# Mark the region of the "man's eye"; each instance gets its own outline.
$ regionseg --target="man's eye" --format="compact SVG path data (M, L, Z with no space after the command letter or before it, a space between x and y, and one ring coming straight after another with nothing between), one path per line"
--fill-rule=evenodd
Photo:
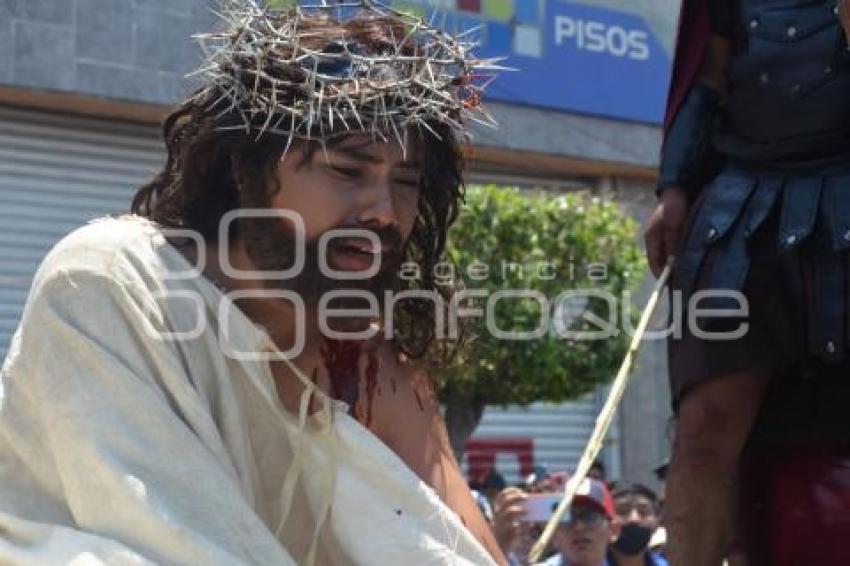
M332 167L332 169L337 174L349 179L356 179L360 177L361 173L359 169L355 168L336 166Z
M401 187L406 188L411 188L418 189L420 185L420 180L412 178L401 178L395 180L395 184Z

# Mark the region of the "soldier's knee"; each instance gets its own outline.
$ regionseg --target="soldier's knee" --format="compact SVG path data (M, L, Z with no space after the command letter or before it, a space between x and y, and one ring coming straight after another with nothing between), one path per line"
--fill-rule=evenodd
M743 406L731 399L727 400L710 395L700 395L698 391L694 391L681 406L676 426L676 433L673 456L679 463L693 469L722 473L727 471L736 464L742 447L748 434L753 417L748 406Z

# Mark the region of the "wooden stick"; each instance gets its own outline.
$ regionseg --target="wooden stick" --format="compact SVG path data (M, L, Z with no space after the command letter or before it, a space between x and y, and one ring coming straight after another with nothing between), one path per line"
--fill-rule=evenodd
M611 390L605 404L596 421L595 427L576 469L566 484L564 496L537 542L533 546L529 555L529 563L537 562L548 544L555 529L574 498L577 490L603 446L604 440L628 383L633 365L648 324L669 277L673 262L668 262L659 278L651 295L643 311L638 325L633 336L628 350L612 385Z

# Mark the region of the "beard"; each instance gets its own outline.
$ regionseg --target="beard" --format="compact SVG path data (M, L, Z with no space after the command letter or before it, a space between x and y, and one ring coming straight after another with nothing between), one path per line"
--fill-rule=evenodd
M397 291L399 287L398 271L402 256L402 237L395 227L375 227L346 224L333 229L355 229L371 232L376 235L385 251L381 254L378 272L373 277L357 279L341 279L322 272L320 267L318 238L305 241L304 268L298 273L289 279L267 279L263 282L265 289L290 291L299 295L307 306L315 306L326 293L339 290L352 290L370 292L377 300L379 306L383 304L386 291ZM294 233L278 218L245 218L240 220L239 230L248 256L259 271L279 271L288 269L295 264L297 242ZM368 306L367 299L343 296L333 299L328 306L336 309L360 309ZM328 243L326 264L333 268L333 256L351 252L343 243L345 239L333 239Z

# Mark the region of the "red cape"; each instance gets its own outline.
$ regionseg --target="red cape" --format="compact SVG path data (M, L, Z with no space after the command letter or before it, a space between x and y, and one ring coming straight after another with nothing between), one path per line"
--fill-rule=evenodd
M709 0L683 0L678 29L674 64L664 124L665 133L669 130L670 126L698 75L709 43L710 30L708 6Z

